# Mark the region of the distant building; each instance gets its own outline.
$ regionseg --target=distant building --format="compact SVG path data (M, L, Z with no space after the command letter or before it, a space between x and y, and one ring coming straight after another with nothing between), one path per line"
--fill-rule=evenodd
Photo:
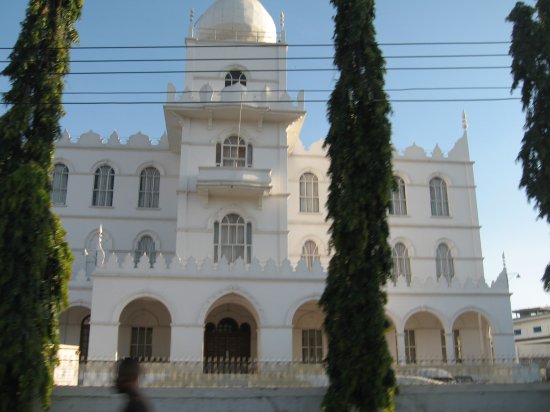
M306 149L299 138L306 113L303 92L292 99L287 91L286 44L283 21L278 33L274 21L258 0L218 0L193 24L186 42L185 92L178 95L170 84L164 110L167 131L155 145L143 134L132 135L123 143L115 133L105 140L91 131L72 141L67 132L56 148L52 197L55 211L61 217L76 258L70 288L70 307L61 318L61 342L80 345L83 359L114 359L125 356L172 360L201 360L239 358L291 360L309 363L320 363L327 351L322 312L318 305L324 287L330 252L326 207L329 164L320 140ZM414 144L403 152L395 151L393 167L397 184L389 214L394 265L393 278L387 286L388 345L396 362L404 363L512 360L515 355L508 286L505 272L489 287L484 279L473 169L469 154L466 122L462 136L446 156L437 146L430 155Z
M550 307L539 307L537 308L530 308L513 311L513 318L514 336L518 358L546 358L550 361Z

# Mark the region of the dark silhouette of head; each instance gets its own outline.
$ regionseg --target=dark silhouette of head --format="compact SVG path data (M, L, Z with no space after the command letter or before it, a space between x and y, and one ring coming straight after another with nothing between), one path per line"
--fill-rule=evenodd
M138 385L139 371L140 373L139 363L134 359L130 358L126 358L119 362L116 381L116 387L120 393L128 393L137 389Z

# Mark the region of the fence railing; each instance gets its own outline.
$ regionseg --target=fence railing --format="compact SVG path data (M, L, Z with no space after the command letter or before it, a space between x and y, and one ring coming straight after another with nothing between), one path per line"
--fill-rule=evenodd
M260 361L247 358L223 359L210 358L205 360L197 361L142 362L140 384L145 387L175 388L179 387L202 388L237 387L265 388L280 387L294 388L299 387L324 387L328 385L328 381L323 364L310 364L294 361ZM502 360L498 363L477 362L448 364L434 362L430 363L403 365L393 365L399 385L440 384L458 384L477 383L481 384L500 383L523 383L540 382L546 380L548 369L540 366L542 362L519 362ZM113 386L116 370L116 361L62 361L58 368L68 371L65 376L74 376L74 381L66 380L58 384L63 385L103 387Z

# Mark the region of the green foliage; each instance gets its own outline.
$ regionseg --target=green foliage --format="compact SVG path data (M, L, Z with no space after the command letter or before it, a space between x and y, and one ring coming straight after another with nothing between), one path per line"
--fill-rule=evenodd
M525 188L528 199L534 203L539 212L539 217L550 223L550 40L550 0L537 0L534 7L528 6L521 2L517 3L507 18L513 25L512 40L509 52L512 58L513 91L521 84L522 105L526 116L522 146L517 159L522 162L523 172L520 182L520 187ZM550 264L546 269L542 279L546 290L550 292Z
M72 254L64 238L65 234L58 219L50 210L50 173L55 140L60 136L59 120L62 115L61 95L63 88L63 75L68 71L69 47L78 38L73 24L80 16L83 0L30 0L20 35L10 56L10 63L2 73L10 79L12 88L4 97L4 103L8 105L8 110L0 119L0 266L2 270L0 277L0 411L30 412L36 399L40 399L44 408L48 407L52 384L52 374L58 346L58 320L60 312L66 303L66 287L71 271Z
M391 365L391 359L385 339L385 304L387 299L383 287L391 274L391 250L387 241L389 234L387 215L393 183L390 113L391 109L384 90L385 61L375 39L374 19L375 11L374 0L330 0L336 9L335 22L335 64L340 71L340 77L330 98L328 113L331 126L325 142L330 160L329 175L331 179L327 204L333 255L330 261L326 287L320 303L326 314L324 326L328 337L327 371L331 383L323 402L323 411L376 411L386 408L391 411L395 380Z

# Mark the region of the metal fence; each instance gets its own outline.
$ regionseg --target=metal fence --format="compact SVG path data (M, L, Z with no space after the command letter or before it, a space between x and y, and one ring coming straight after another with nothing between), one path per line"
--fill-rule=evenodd
M294 361L260 361L247 358L225 359L210 358L203 361L141 361L141 373L140 386L147 387L174 388L180 387L197 388L243 387L256 388L281 388L324 387L328 385L328 381L323 364L310 364ZM394 369L399 385L450 384L464 384L521 383L540 382L546 380L547 368L540 366L547 361L533 361L523 360L519 363L515 360L494 362L479 361L475 362L448 364L434 361L430 362L426 360L420 364L408 365L394 365ZM73 380L58 381L59 385L74 385L96 387L107 387L113 385L117 363L113 361L96 361L83 362L73 361L62 361L58 367L67 373L56 373L60 376L74 376Z

